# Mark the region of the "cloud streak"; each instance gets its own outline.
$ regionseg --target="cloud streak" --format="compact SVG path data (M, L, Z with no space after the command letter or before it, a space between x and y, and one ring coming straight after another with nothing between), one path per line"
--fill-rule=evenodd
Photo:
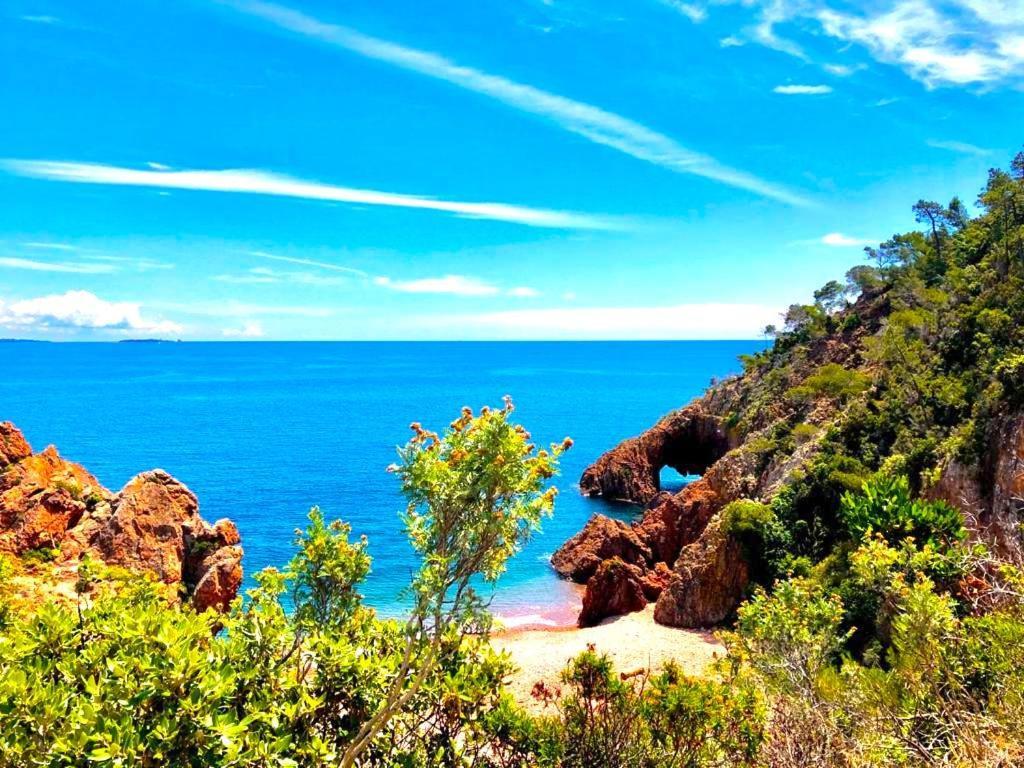
M789 85L784 85L776 86L773 90L774 93L784 95L822 95L832 93L833 89L829 86L825 85L814 85L793 84Z
M364 34L348 27L324 22L288 7L256 0L226 0L228 5L248 15L260 18L280 28L404 70L442 81L493 99L519 111L537 116L596 144L608 147L640 160L680 173L696 175L792 205L807 206L811 201L785 187L723 164L710 156L685 147L672 138L635 121L592 105L555 94L527 84L456 63L438 54L400 45Z
M146 170L99 164L45 160L0 160L0 166L16 175L62 182L248 194L437 211L468 218L484 219L515 223L534 227L576 229L618 229L623 227L624 221L573 212L537 208L494 202L464 202L332 185L256 170Z
M43 272L79 274L106 274L116 271L115 267L109 264L72 262L49 262L17 257L0 257L0 268L14 269Z

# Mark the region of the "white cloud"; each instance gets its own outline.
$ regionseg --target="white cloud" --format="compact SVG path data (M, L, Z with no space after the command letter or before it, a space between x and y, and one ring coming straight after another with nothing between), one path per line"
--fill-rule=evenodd
M725 48L734 47L742 47L747 43L741 38L735 35L731 35L720 39L719 43L721 47Z
M961 154L983 157L993 154L991 150L964 142L948 140L927 140L927 145L931 147L945 150Z
M469 328L480 337L524 339L568 338L575 339L741 339L758 337L765 325L778 321L779 308L754 304L703 303L656 307L572 307L516 310L468 315L424 317L421 321L436 328Z
M520 111L538 116L590 141L676 172L698 175L793 205L808 205L807 199L784 187L722 164L714 158L684 147L675 140L644 125L614 113L522 83L456 63L438 54L403 46L366 35L344 26L327 23L287 7L257 0L228 0L237 10L263 19L283 29L313 38L368 58L449 83L496 100Z
M661 0L662 4L677 11L679 13L687 18L694 23L699 23L704 21L707 17L707 11L702 7L694 3L686 2L679 0Z
M0 326L22 330L75 329L95 329L125 332L135 331L159 335L172 335L181 333L183 327L175 322L150 320L142 316L140 303L134 302L112 302L104 300L89 291L73 290L57 295L51 295L17 301L7 304L0 302Z
M865 238L858 238L836 232L825 234L820 241L824 245L835 247L854 247L858 246L863 247L868 246L877 241L875 241Z
M823 69L833 75L840 77L847 77L851 76L864 67L860 66L855 66L840 64L824 64Z
M879 107L884 107L896 103L901 100L897 97L888 97L886 98L882 98L875 102L872 106Z
M109 264L84 263L80 262L50 262L14 257L0 257L0 268L18 269L32 271L81 274L104 274L116 271L115 267Z
M744 36L772 48L808 61L807 53L794 40L780 36L778 30L785 25L790 34L819 35L823 33L845 45L853 44L863 47L875 60L899 67L910 76L928 86L1020 83L1024 74L1024 4L1018 0L877 0L873 2L853 3L840 0L715 0L714 5L736 5L750 10L754 16L753 23L744 30ZM841 77L845 72L828 70Z
M507 292L509 296L523 298L534 298L540 296L540 292L532 287L524 286L514 287Z
M20 15L19 19L26 22L50 25L58 24L61 22L60 18L50 15Z
M265 333L262 324L258 321L251 320L245 322L240 328L227 328L222 331L222 336L230 338L251 339L264 337Z
M539 227L582 229L613 229L622 227L623 222L604 217L573 212L536 208L493 202L464 202L337 186L255 170L205 170L171 171L145 170L97 164L40 160L5 160L0 162L9 172L19 175L65 182L181 189L252 194L440 211L464 217L504 221Z
M862 45L878 60L899 66L911 76L929 86L990 83L1019 78L1024 62L1024 50L1016 51L1013 43L1014 35L1024 32L1024 22L1021 18L1019 4L992 0L961 0L959 11L954 12L952 5L939 5L928 0L893 0L885 11L861 15L824 8L814 13L826 34L841 40ZM965 7L972 10L974 18L964 12Z
M437 294L447 294L465 296L490 296L499 293L499 289L493 285L474 278L458 275L447 275L442 277L400 281L383 276L374 278L374 284L396 291L408 293Z
M829 86L825 85L813 85L794 84L790 85L781 85L773 88L773 92L777 94L788 95L820 95L832 93L833 89Z
M562 300L569 302L575 301L577 297L576 293L572 291L567 291L562 294Z

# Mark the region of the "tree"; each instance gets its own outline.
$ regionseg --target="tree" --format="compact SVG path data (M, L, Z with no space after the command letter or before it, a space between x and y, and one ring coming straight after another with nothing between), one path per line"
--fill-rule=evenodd
M851 268L846 274L847 291L854 294L874 293L884 285L884 281L876 268L866 265L858 265Z
M507 562L553 509L556 489L543 487L555 473L558 456L573 444L569 438L547 450L536 450L525 429L508 421L514 406L507 396L502 410L484 408L477 416L467 407L443 437L413 422L414 438L399 452L400 462L388 468L399 477L408 503L404 519L410 540L422 563L410 586L413 607L405 628L405 650L400 667L377 711L365 721L345 751L341 766L349 768L363 755L387 723L414 699L437 664L443 641L454 633L475 632L489 627L489 616L470 582L477 578L492 584L503 571Z
M912 207L917 223L926 223L930 227L933 245L937 255L941 260L942 252L942 242L948 234L948 225L946 211L940 204L932 201L926 201L921 199Z
M827 313L831 313L841 308L845 303L846 288L836 280L831 280L813 293L814 297L815 303Z

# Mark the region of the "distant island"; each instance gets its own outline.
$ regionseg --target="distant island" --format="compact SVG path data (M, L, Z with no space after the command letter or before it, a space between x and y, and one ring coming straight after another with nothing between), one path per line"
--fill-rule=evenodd
M180 343L181 339L170 339L148 338L142 338L140 339L123 339L118 341L118 343L139 343L150 344L173 343Z

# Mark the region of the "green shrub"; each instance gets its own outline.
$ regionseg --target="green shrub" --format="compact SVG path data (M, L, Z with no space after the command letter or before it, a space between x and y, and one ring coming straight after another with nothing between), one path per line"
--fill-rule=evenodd
M779 521L771 507L761 502L747 499L732 501L721 512L723 530L734 537L740 542L750 569L752 583L769 586L778 578L785 574L790 558L791 537Z
M890 476L880 473L865 483L860 493L847 492L842 499L842 515L849 534L856 542L873 532L880 534L892 543L910 537L923 544L945 547L966 537L962 514L946 502L912 499L909 482L905 476Z
M825 397L841 401L864 392L870 385L870 378L860 371L850 370L838 364L830 363L820 367L816 372L810 375L798 386L791 389L788 394L791 399L801 402L806 402Z

